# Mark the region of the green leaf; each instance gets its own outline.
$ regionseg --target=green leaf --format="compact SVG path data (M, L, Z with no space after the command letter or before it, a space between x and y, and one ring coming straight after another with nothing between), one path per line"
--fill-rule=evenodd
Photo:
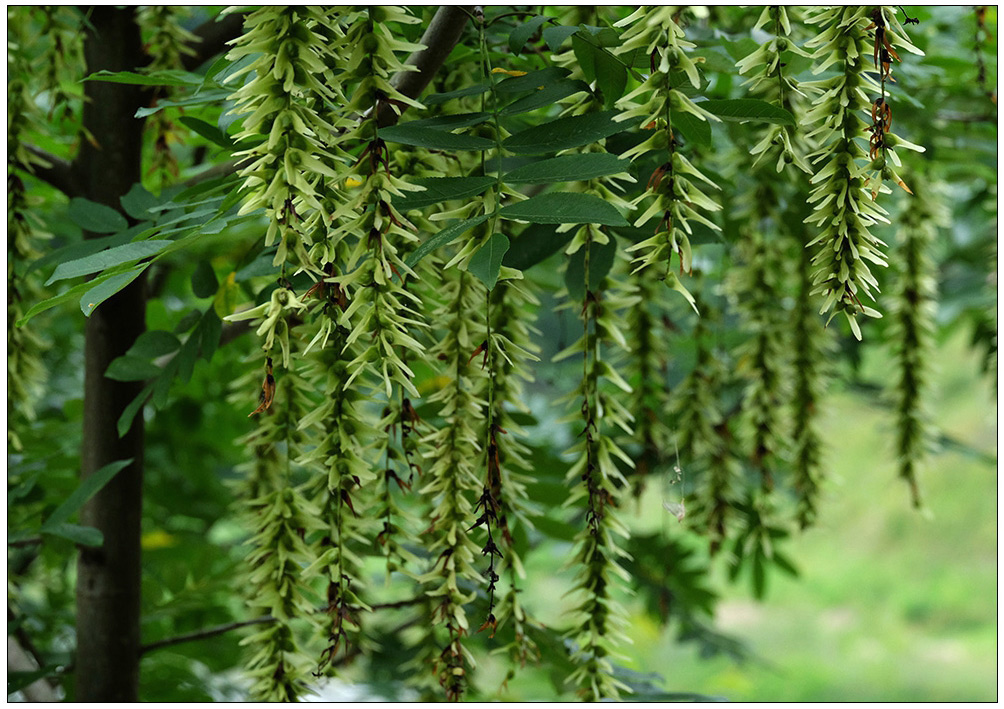
M218 291L219 284L214 270L209 262L201 260L192 276L191 283L194 295L200 298L212 297Z
M432 94L422 99L422 103L427 106L431 106L441 104L453 99L480 94L489 91L491 87L491 83L486 81L450 92L436 94Z
M161 409L166 406L172 382L178 373L179 366L178 362L180 355L171 359L164 368L163 373L150 384L153 388L152 397L152 401L156 409Z
M100 490L118 473L132 463L133 458L111 462L95 471L82 480L80 484L70 495L46 520L41 527L41 531L52 533L53 528L66 522L77 512L82 508L84 504Z
M219 146L226 148L230 148L234 146L234 141L218 127L196 118L188 116L182 116L177 120L211 142Z
M125 408L119 418L117 424L117 431L120 438L128 432L136 415L141 411L143 406L149 397L155 383L150 383L144 387L142 391Z
M709 121L699 119L692 114L680 111L673 113L671 118L673 129L681 134L689 142L707 147L710 147L712 143L712 130Z
M55 250L31 264L29 272L37 270L45 270L48 266L82 258L99 252L111 247L128 243L145 231L152 227L152 222L145 222L113 235L93 238L80 241Z
M491 148L496 144L492 141L481 137L455 134L422 126L414 126L409 123L405 123L394 126L390 126L380 129L379 134L386 141L433 149L452 150L485 150Z
M516 55L519 55L528 40L539 28L543 24L553 18L537 15L513 30L509 36L509 47L511 52Z
M202 357L207 361L211 361L213 355L218 347L222 333L222 321L213 308L209 308L202 318L196 333L199 337L200 349Z
M612 108L617 100L623 95L627 81L627 71L624 65L607 50L601 47L595 46L593 39L585 39L578 33L572 36L572 42L573 50L587 81L596 81L598 87L602 93L606 108Z
M542 261L563 248L571 239L574 233L571 229L560 233L556 231L556 225L530 224L520 235L511 240L510 248L503 260L503 266L524 270Z
M103 544L103 534L98 530L92 527L88 527L67 523L52 526L48 529L40 530L44 533L66 539L78 545L90 547L101 547Z
M154 207L160 204L160 200L144 188L140 183L136 183L130 189L128 193L120 198L120 203L127 214L137 220L151 220L153 217L149 210Z
M147 359L127 354L117 358L110 363L105 374L107 378L118 381L142 381L156 377L161 374L162 369Z
M564 67L551 66L544 69L533 71L521 76L508 78L496 84L496 91L503 93L514 93L537 90L548 85L566 79L572 72Z
M478 112L476 113L464 113L430 117L425 119L410 121L408 124L414 127L424 127L438 129L444 129L450 131L475 125L491 120L492 114L485 112Z
M394 199L394 206L402 211L422 208L435 204L453 199L460 199L481 194L491 185L496 182L496 178L488 176L421 178L412 182L427 189L422 192L408 192L405 197Z
M443 229L435 235L421 244L405 261L407 266L413 267L427 255L441 247L450 243L469 230L487 220L490 215L480 215L451 225Z
M86 231L97 233L109 234L119 232L128 228L128 223L124 216L116 210L108 206L80 197L75 197L70 202L68 210L68 217L76 224Z
M60 264L45 284L48 285L57 281L107 270L117 266L136 261L156 255L174 242L168 240L149 240L120 245L85 257Z
M545 28L542 33L542 37L552 52L558 52L562 44L572 35L580 29L577 27L559 25Z
M531 94L523 97L500 109L499 114L504 116L515 115L534 110L543 106L551 105L567 97L580 92L589 91L589 86L580 80L564 80L547 85Z
M578 35L584 37L586 32L590 37L599 47L603 48L618 47L621 43L621 38L619 32L615 29L611 27L601 27L583 24L580 24Z
M607 111L560 118L538 126L534 126L511 136L503 142L503 148L518 154L532 154L551 153L592 143L628 129L628 125L616 122L614 118L620 111Z
M795 120L792 114L788 111L771 103L756 99L729 99L725 100L709 100L696 104L701 108L727 121L743 122L752 120L785 125L795 126Z
M83 287L92 286L82 296L80 300L80 307L85 316L89 317L96 307L126 287L146 269L146 264L125 272L111 275L96 285L94 281L82 284Z
M189 381L194 370L195 363L198 357L199 345L201 338L199 331L202 324L202 320L200 320L199 325L186 341L176 357L172 360L172 364L176 365L178 369L178 375L184 383ZM162 404L158 404L158 408L162 406Z
M89 282L82 283L58 295L44 300L34 305L15 323L17 327L22 327L33 317L38 314L77 297L81 294L88 292L93 289L95 283L103 283L111 278L111 274L103 276L100 276Z
M149 86L201 86L204 80L202 76L187 72L176 70L166 70L151 72L147 74L141 74L127 71L113 72L106 70L101 70L84 78L84 81L98 81L123 84Z
M168 107L181 107L197 105L213 105L219 103L228 99L231 92L229 89L218 89L220 90L203 91L191 96L175 100L159 100L156 106L150 107L141 107L135 112L134 117L138 118L142 118L153 114Z
M628 223L615 207L595 196L581 193L553 192L536 196L521 202L503 207L499 212L505 218L545 224L590 223L612 226L626 226Z
M152 330L140 334L134 343L125 354L147 360L173 353L179 349L181 345L180 340L173 334L164 330Z
M484 283L488 290L492 290L497 282L504 255L508 251L510 244L509 239L501 233L494 233L481 247L478 251L473 254L468 264L468 271Z
M607 244L591 244L590 249L589 286L590 291L597 291L612 267L616 254L616 241L612 237ZM585 295L585 249L581 248L570 257L565 276L565 284L571 299L582 300Z
M509 183L529 183L534 184L585 180L603 176L627 172L630 162L608 153L584 153L567 155L543 160L516 168L505 175L505 181Z

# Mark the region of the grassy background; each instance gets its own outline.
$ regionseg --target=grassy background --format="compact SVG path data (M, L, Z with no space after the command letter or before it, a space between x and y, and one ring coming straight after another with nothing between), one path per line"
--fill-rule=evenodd
M758 659L739 666L724 658L701 660L693 648L681 646L663 629L634 624L633 669L661 673L670 689L724 697L734 701L996 701L997 695L997 489L996 464L952 450L935 453L921 471L921 485L927 508L922 514L910 508L907 488L896 476L891 412L858 393L839 391L830 393L822 429L832 446L828 457L830 475L818 525L795 539L788 549L802 571L799 579L774 574L765 603L752 601L745 585L718 584L723 593L716 627L745 641ZM997 412L992 384L979 373L979 356L966 351L964 335L958 334L940 347L931 409L940 431L996 458ZM890 363L879 353L870 354L861 372L868 381L883 381Z
M754 601L744 576L731 585L719 570L714 585L722 595L714 627L746 643L753 658L741 664L724 657L702 659L694 646L677 642L674 627L661 627L651 616L635 611L628 633L633 642L624 665L635 671L662 675L665 691L689 692L736 701L991 701L997 700L997 407L992 382L980 372L980 356L968 351L965 333L957 333L939 346L930 405L936 429L983 454L944 449L932 455L919 472L926 510L912 509L907 487L896 475L893 413L873 396L832 385L823 409L822 432L831 445L818 525L793 539L786 550L802 572L798 579L775 573L769 577L766 600ZM526 570L534 581L525 600L532 616L558 624L567 605L568 573L554 571L562 562L550 552L530 554ZM506 668L489 657L476 674L482 696L512 700L533 700L554 695L546 672L527 666L499 693ZM648 531L662 527L669 535L682 528L662 510L660 491L651 489L637 514L630 515L632 527ZM874 350L866 353L861 372L862 381L883 382L891 370L888 355Z

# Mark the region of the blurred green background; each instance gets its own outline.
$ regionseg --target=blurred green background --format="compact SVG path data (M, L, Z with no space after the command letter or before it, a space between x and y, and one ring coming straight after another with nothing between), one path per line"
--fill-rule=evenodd
M745 643L752 657L738 663L726 657L701 658L695 646L677 642L673 628L661 627L644 613L633 612L627 667L642 673L659 673L668 691L689 692L736 701L997 701L997 408L993 381L981 372L981 357L967 348L967 334L957 330L938 346L930 404L937 431L961 445L942 444L920 472L926 510L913 510L905 484L896 478L892 416L879 397L864 388L842 388L834 381L825 403L822 431L830 443L828 477L818 525L793 539L786 549L801 570L799 578L771 574L766 601L755 602L743 577L732 585L718 568L714 588L721 594L715 628ZM660 489L650 489L634 528L674 535L687 534L675 519L662 510ZM528 606L539 618L558 617L567 578L552 573L552 585L533 584ZM548 695L547 679L531 671L521 673L509 692L513 698L530 699ZM869 347L858 380L880 383L889 370L888 354ZM527 574L538 580L554 568L554 558L533 557ZM482 689L502 680L500 665L495 676L484 667Z

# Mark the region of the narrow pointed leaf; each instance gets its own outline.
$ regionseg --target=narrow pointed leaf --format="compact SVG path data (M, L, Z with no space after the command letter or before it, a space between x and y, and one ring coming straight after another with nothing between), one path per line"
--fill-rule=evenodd
M126 287L145 270L146 264L125 272L113 275L85 292L80 300L80 307L85 316L89 317L100 304ZM84 287L92 284L85 283Z
M62 504L51 514L41 527L41 531L45 532L50 531L55 527L66 522L95 494L101 489L118 473L133 462L132 458L115 461L104 466L87 476Z
M792 114L788 111L771 103L756 99L728 99L724 100L709 100L697 104L703 109L727 121L743 122L752 120L785 125L795 125L795 120Z
M413 267L427 255L441 247L450 243L469 230L487 220L490 215L481 215L448 226L429 239L424 242L406 259L406 265Z
M482 137L456 134L423 126L414 126L409 123L405 123L394 126L390 126L380 129L379 134L386 141L433 149L452 150L485 150L494 147L494 142Z
M43 533L69 540L75 544L82 546L93 547L101 547L103 544L103 535L101 531L95 528L66 523L53 526L53 527L41 530Z
M528 20L511 32L509 36L509 47L511 52L516 55L519 55L529 39L539 28L543 24L551 18L539 15Z
M569 181L577 181L626 172L630 166L629 161L622 160L615 155L607 153L585 153L560 156L543 160L516 168L505 175L505 182L510 183L527 183L536 184Z
M511 152L519 154L536 154L556 152L592 143L628 129L629 125L615 122L614 117L620 113L612 110L603 112L560 118L550 122L524 130L509 137L503 143L503 147Z
M46 283L48 285L57 281L90 274L106 270L117 266L153 256L159 253L174 242L167 240L149 240L121 245L75 260L60 264Z
M482 281L488 289L492 290L497 282L503 259L510 246L509 238L500 233L494 233L479 250L472 255L468 265L468 271Z
M111 207L80 197L75 197L70 202L68 209L68 215L72 221L86 231L97 233L110 234L128 229L128 223L123 215Z
M628 223L618 210L607 202L595 196L581 193L554 192L536 196L524 201L504 207L499 211L504 218L544 224L582 223L592 223L613 226L626 226Z

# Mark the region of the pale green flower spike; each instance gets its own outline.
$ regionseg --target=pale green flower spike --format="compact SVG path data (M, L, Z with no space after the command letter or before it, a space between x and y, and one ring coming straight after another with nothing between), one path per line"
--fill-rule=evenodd
M870 31L878 28L872 18L884 18L884 11L855 6L819 9L810 18L822 31L805 45L814 48L815 75L833 67L839 72L833 78L812 82L805 87L820 94L805 120L816 127L806 136L820 145L811 162L817 168L811 182L814 186L809 198L816 211L805 220L821 228L821 234L808 245L817 246L814 256L814 293L824 296L821 312L843 312L857 340L862 336L857 316L881 317L880 313L862 302L873 299L879 285L868 265L887 266L883 252L884 243L870 232L875 223L888 223L885 210L875 202L878 193L890 191L879 181L885 176L899 178L886 162L886 155L898 163L890 149L896 142L895 136L886 130L891 119L883 88L871 75L878 69L884 81L890 70L882 52L888 51L882 36ZM859 144L868 134L868 125L862 116L873 118L870 157ZM885 36L891 43L898 35L885 28ZM868 95L880 97L870 105ZM871 66L875 56L881 66Z
M775 37L766 41L736 64L740 74L750 74L744 85L763 99L789 111L795 117L803 114L802 105L806 99L797 82L784 72L786 52L805 57L810 56L791 39L791 25L788 17L789 9L782 6L770 6L764 8L754 29L760 29L769 25ZM810 175L813 171L804 158L808 148L798 127L793 125L768 125L762 138L749 152L757 158L753 163L755 167L762 162L773 162L778 173L787 165L792 164ZM791 8L790 12L798 12L798 8Z
M900 218L899 241L896 275L890 310L892 321L891 334L897 361L897 376L890 379L889 391L894 401L897 419L897 447L900 477L909 485L913 505L919 508L922 503L916 472L917 466L925 457L932 438L930 416L925 405L936 324L938 274L931 253L939 230L951 224L950 211L943 201L943 186L926 178L922 173L913 173L911 179L916 189L916 198L910 200Z
M269 301L251 309L226 316L224 320L234 322L262 317L262 321L256 330L256 335L264 338L263 350L267 353L271 352L276 337L278 337L282 353L283 367L288 369L290 365L290 349L288 317L306 310L307 306L292 289L281 286L273 290Z
M326 104L345 104L331 71L331 39L341 36L334 11L313 7L264 7L250 14L245 22L246 31L226 57L232 62L254 54L258 58L226 78L229 83L251 72L253 77L229 96L237 105L233 112L244 115L242 129L234 137L235 141L255 141L255 145L234 155L250 161L239 173L244 179L245 200L239 212L243 214L265 207L269 222L264 242L267 247L280 242L273 265L283 265L291 254L301 270L320 271L307 254L310 246L301 224L310 211L323 211L319 195L324 178L337 178L336 150L326 143L339 127L329 121Z
M646 80L616 103L622 110L616 121L637 120L640 128L653 134L620 156L632 160L651 151L666 151L667 159L650 177L647 190L630 204L635 209L654 195L654 199L635 221L634 226L639 227L658 217L655 235L631 246L628 252L635 253L634 268L636 272L654 264L668 286L680 292L696 310L693 298L673 271L672 260L674 253L679 257L679 274L692 272L691 222L696 221L716 231L721 229L703 214L720 210L718 202L704 192L705 187L719 188L678 151L681 142L673 128L673 112L687 113L703 121L719 121L717 117L703 109L672 84L673 72L682 72L694 88L700 88L700 77L694 60L685 51L694 48L674 19L675 9L667 7L641 8L616 25L628 27L622 35L623 44L616 50L623 55L641 48L649 55L651 72Z

